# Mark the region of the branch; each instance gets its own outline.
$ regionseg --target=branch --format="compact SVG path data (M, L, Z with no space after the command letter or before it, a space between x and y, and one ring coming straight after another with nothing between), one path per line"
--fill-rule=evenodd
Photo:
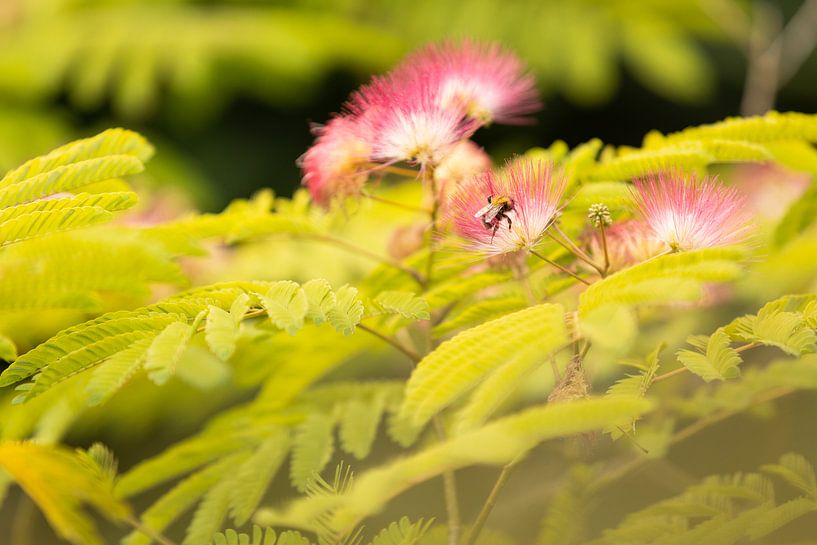
M421 356L395 339L391 338L384 334L361 323L356 326L362 330L367 332L390 345L395 348L409 358L415 367L421 360Z

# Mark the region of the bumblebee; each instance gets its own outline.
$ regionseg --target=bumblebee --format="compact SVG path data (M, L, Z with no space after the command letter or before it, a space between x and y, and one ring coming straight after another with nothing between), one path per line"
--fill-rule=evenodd
M507 221L509 231L512 227L512 220L506 213L513 211L514 203L510 197L502 195L489 195L487 198L488 204L473 215L476 218L480 218L485 228L492 230L492 241L503 220Z

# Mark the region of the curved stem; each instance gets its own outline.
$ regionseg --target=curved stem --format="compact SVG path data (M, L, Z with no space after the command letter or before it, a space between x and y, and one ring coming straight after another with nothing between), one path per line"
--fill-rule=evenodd
M654 377L651 383L656 383L684 373L688 371L687 367L683 366ZM762 343L755 341L735 348L734 350L739 353L761 346L762 346Z
M416 213L431 214L431 210L426 208L403 203L389 199L365 191L361 191L362 196L371 200L377 202Z
M425 287L427 280L417 270L407 266L392 258L378 254L366 248L328 234L305 234L299 236L333 244L356 254L395 268L404 272L412 277L421 287Z
M602 277L606 276L610 268L610 264L605 226L602 223L600 226L601 238L604 255L604 262L603 271L601 271Z
M423 169L423 177L424 185L430 189L432 200L432 207L430 213L430 219L431 223L430 228L429 251L425 276L427 284L431 284L434 262L437 231L437 224L439 209L439 201L437 193L438 189L434 175L434 166L428 166Z
M396 340L380 332L361 323L356 326L362 330L367 332L385 342L398 350L411 360L414 365L420 362L422 358L415 352Z
M123 520L136 530L144 534L161 545L176 545L176 543L163 535L145 526L137 519L131 516L124 519Z
M575 273L554 261L553 261L541 254L540 254L534 250L530 250L530 253L560 270L578 280L586 285L590 285L590 282L582 278Z
M558 224L554 223L552 227L564 240L557 237L550 232L550 230L546 231L547 235L556 242L561 245L571 253L592 267L601 274L603 272L601 267L594 262L590 256L582 250L559 228Z
M504 466L476 519L472 527L464 540L464 545L474 545L482 529L498 499L499 494L507 482L514 467L518 464L520 459L518 457Z
M461 529L461 520L457 495L455 475L454 471L448 470L443 473L443 478L444 494L447 516L449 540L449 545L459 545ZM444 442L447 438L443 424L439 417L436 415L432 420L435 431L439 441Z

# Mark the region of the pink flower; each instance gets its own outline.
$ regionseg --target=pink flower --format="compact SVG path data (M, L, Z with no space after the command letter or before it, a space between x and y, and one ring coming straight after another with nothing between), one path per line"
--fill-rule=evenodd
M639 220L630 220L616 223L605 229L610 267L609 271L616 271L646 260L659 254L666 250L666 244L656 237L649 225ZM597 263L603 263L604 258L603 248L599 230L595 228L588 242L591 255Z
M392 74L375 78L368 84L355 93L347 104L348 111L359 118L360 122L371 136L372 159L380 162L391 163L405 161L426 167L438 165L456 143L472 134L478 125L467 117L464 110L459 106L444 107L440 102L436 87L427 75L408 79Z
M657 238L672 250L687 250L740 243L746 240L750 234L749 217L744 198L735 189L721 185L715 177L707 177L700 181L694 175L687 177L679 172L657 174L634 182L634 199L645 220Z
M451 199L449 211L455 232L464 239L466 249L489 256L531 249L539 242L558 214L560 201L565 185L565 179L552 173L552 164L539 161L518 160L507 164L503 172L498 174L488 171L460 186Z
M367 170L371 146L365 133L365 129L356 119L346 116L332 118L326 125L315 130L317 137L315 143L298 161L303 171L302 184L307 187L314 201L325 206L334 198L358 194L367 179Z
M435 170L434 174L441 187L450 185L452 189L457 184L490 169L492 165L491 159L481 147L469 140L462 140L453 147L450 152Z
M395 71L401 78L412 79L427 76L437 89L437 96L443 107L462 107L470 117L485 125L494 121L501 123L519 123L525 121L525 115L538 110L541 106L536 89L534 77L525 71L523 63L513 54L496 43L479 43L465 39L462 43L446 42L440 45L430 45L408 57Z

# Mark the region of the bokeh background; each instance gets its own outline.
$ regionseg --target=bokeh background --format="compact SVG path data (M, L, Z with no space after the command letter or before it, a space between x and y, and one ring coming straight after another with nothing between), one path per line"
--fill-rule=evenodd
M409 50L429 41L463 36L499 40L519 53L536 75L546 106L532 126L491 128L476 137L496 159L561 138L572 146L596 136L611 144L637 144L651 128L666 132L743 113L755 113L767 109L817 111L817 56L812 54L817 17L815 2L718 0L464 0L0 0L0 169L4 170L69 139L111 126L123 126L145 132L160 150L150 167L151 179L163 186L190 189L197 207L211 211L260 187L272 187L280 194L289 195L300 181L295 161L310 143L309 122L324 122L354 88L373 74L387 69ZM801 27L781 41L778 33L788 22Z
M561 138L571 147L596 137L612 145L638 145L649 130L668 132L734 115L760 113L768 109L817 112L817 0L804 0L0 0L0 171L66 142L115 125L141 131L158 147L142 182L155 186L144 193L150 212L168 217L194 206L204 211L221 210L234 197L246 197L263 186L289 196L301 181L295 161L311 143L310 124L324 122L355 88L375 73L387 70L407 52L429 41L462 37L497 40L516 51L536 75L545 106L531 126L495 126L478 132L475 139L497 160ZM195 431L206 417L245 393L207 394L179 387L170 406L156 388L124 391L116 403L89 414L71 440L81 444L99 436L116 451L124 468ZM814 420L797 416L817 413L813 396L801 396L781 403L779 418L759 423L742 416L728 433L717 429L673 453L672 463L681 461L697 475L735 470L738 452L741 470L775 459L780 445L799 452L815 452ZM298 260L303 270L322 268L324 277L351 276L325 254L279 243L263 264L250 252L253 274L275 262L280 277L299 277L285 267ZM605 499L605 517L593 522L599 529L613 524L643 501L668 494L647 475L637 495L624 487ZM543 503L532 496L547 489L517 482L510 500L497 507L496 518L538 520ZM475 512L492 479L492 470L474 469L469 475L465 509ZM419 513L439 491L433 485L409 499ZM30 543L52 543L51 533L41 520ZM537 461L544 483L554 470L545 457ZM732 448L720 458L710 455L716 439ZM673 474L671 485L688 484L689 475ZM0 518L0 528L10 527L14 510ZM25 331L44 320L17 320Z

